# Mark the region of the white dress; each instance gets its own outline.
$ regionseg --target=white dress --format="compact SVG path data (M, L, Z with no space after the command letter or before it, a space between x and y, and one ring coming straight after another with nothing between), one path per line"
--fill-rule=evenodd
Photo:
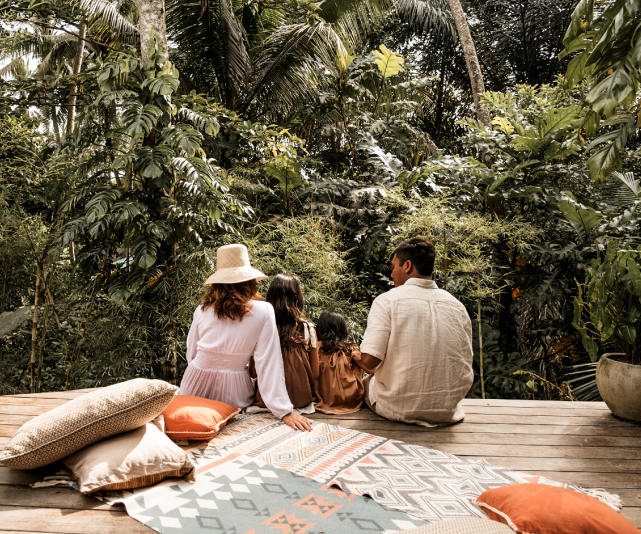
M192 324L187 339L187 356L188 366L183 376L178 394L198 396L226 403L239 408L245 408L254 402L255 390L246 365L253 355L264 402L274 416L280 419L294 410L286 389L283 362L274 311L270 303L260 301L251 301L252 311L239 320L218 317L211 306L204 310L200 306L195 310Z

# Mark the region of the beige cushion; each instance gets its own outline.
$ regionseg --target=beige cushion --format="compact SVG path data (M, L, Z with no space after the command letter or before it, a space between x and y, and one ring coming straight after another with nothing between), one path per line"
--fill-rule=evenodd
M416 528L402 531L403 534L514 534L514 531L508 526L498 522L487 519L477 518L466 518L462 519L447 520L430 523Z
M81 493L89 493L101 490L113 490L137 488L152 485L168 477L186 477L191 480L195 480L195 468L187 453L176 444L151 422L141 428L103 440L87 447L62 460L78 481Z
M160 380L136 379L107 387L88 393L31 420L23 425L0 453L0 464L13 468L31 469L40 467L61 459L85 447L105 438L141 427L162 413L174 396L177 387Z

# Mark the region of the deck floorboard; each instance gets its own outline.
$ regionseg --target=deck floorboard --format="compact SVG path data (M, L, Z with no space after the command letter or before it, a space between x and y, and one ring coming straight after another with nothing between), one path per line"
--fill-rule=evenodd
M612 416L605 403L465 399L466 418L463 422L449 427L429 428L388 421L365 409L354 414L336 415L314 414L311 418L353 429L437 449L471 459L485 458L490 463L555 480L594 488L599 487L620 495L624 503L622 514L640 528L641 522L641 425L620 420ZM23 471L0 467L0 534L84 534L88 532L104 534L143 533L152 531L129 517L122 507L109 507L97 500L65 487L32 489L29 485L60 469L63 464L55 464L39 470ZM0 397L0 447L4 446L23 423L91 390L70 391Z

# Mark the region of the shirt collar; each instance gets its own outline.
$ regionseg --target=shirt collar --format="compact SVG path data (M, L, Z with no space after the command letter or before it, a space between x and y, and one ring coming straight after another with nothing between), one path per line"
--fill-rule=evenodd
M412 285L421 287L427 289L438 289L436 282L432 280L423 279L419 278L411 278L406 281L404 285Z

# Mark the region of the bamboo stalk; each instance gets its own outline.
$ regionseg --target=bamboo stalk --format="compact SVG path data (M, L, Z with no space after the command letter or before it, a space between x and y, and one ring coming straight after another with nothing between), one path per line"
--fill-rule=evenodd
M480 379L482 395L482 399L485 399L484 376L483 348L482 341L481 311L481 301L480 296L477 298L477 306L478 304L477 315L478 332L479 340L479 355L480 375ZM480 295L480 273L477 272L477 290Z
M31 379L30 384L31 393L35 393L36 382L35 382L37 341L38 311L39 310L41 286L41 268L39 262L37 265L34 304L32 319L32 334L31 347L30 370Z

